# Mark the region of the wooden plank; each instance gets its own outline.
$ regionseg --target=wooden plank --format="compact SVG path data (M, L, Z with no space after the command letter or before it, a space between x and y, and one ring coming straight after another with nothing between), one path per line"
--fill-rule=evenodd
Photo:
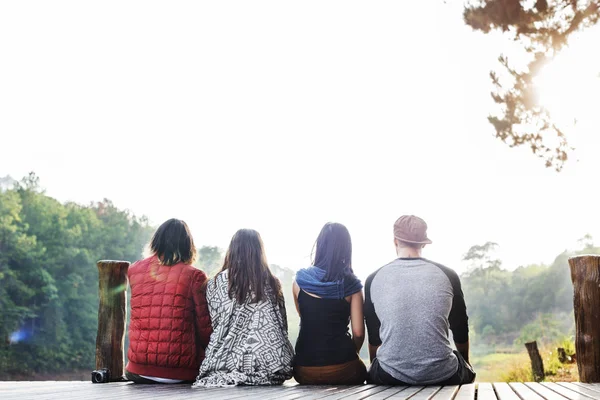
M83 387L92 386L91 382L55 382L51 381L49 382L22 382L5 384L3 383L0 384L0 393L8 391L17 393L20 392L26 392L50 390L58 391L74 389L79 390ZM110 385L115 385L115 383L111 383Z
M455 397L455 400L474 400L475 396L476 385L474 384L468 384L464 385L461 385L461 386L458 392Z
M315 397L320 395L324 396L332 393L338 388L334 386L323 386L319 385L317 386L299 386L290 391L287 392L282 395L268 398L261 397L261 399L268 400L287 400L304 399L311 396Z
M480 400L497 400L497 398L492 385L491 383L478 383L477 386L477 399Z
M594 399L596 397L587 395L578 391L571 390L570 388L563 386L553 382L543 382L542 385L572 400L589 400L590 398Z
M344 395L352 394L360 392L362 389L363 385L356 385L352 386L339 386L334 388L336 389L322 393L316 393L307 397L303 398L303 400L313 400L325 398L332 400L341 396Z
M392 399L415 400L475 400L475 387L478 400L600 400L600 384L569 383L496 383L492 384L484 383L445 387L433 386L426 387L416 386L384 386L368 385L346 386L307 386L288 384L282 386L260 387L206 388L192 389L189 384L173 385L138 385L127 382L123 383L97 384L78 381L74 382L0 382L0 399L21 400L63 400L75 398L85 400L104 400L109 399L134 400L151 398L175 400L207 399L272 400L311 400L315 399L374 400Z
M390 398L395 395L407 389L409 387L405 386L392 386L387 389L372 396L367 399L372 400L382 400Z
M584 387L588 389L600 392L600 384L593 384L577 382L571 382L574 384L579 386Z
M60 386L48 385L44 386L38 385L34 388L27 389L27 385L25 385L26 391L13 391L12 394L17 395L23 393L22 394L43 396L44 399L52 399L56 398L60 399L72 397L78 397L79 393L101 393L104 391L109 391L115 393L121 393L124 383L97 384L87 383L84 384L68 386Z
M585 395L592 398L596 399L600 399L600 390L594 390L584 386L579 385L576 383L564 382L560 382L559 385L567 388L571 390Z
M547 400L564 400L565 397L553 391L547 387L539 383L535 382L526 382L525 385L533 390L541 396Z
M346 396L358 394L368 390L377 386L372 384L368 384L366 385L358 385L346 392L333 394L330 394L326 396L322 397L322 398L326 398L329 400L333 400L342 399L346 397Z
M50 399L62 399L76 398L91 399L105 397L105 392L112 394L108 397L115 397L122 394L123 384L94 385L87 382L80 384L69 386L52 385L47 382L43 385L38 384L32 386L28 392L9 392L0 394L0 398L5 399L31 400ZM29 384L24 384L23 387L28 388ZM102 386L106 390L101 390Z
M353 400L372 399L372 396L376 394L384 391L391 387L389 386L385 386L381 385L383 386L376 386L372 387L368 390L342 397L341 398L341 399L348 400Z
M217 388L210 390L212 388L201 388L189 389L191 390L188 396L193 396L197 392L208 389L210 391L205 398L208 398L216 400L242 399L251 399L253 398L262 399L266 397L284 395L291 391L296 390L295 387L282 388L281 386L265 386L261 387L253 386L237 386L233 387Z
M140 385L135 385L128 386L124 391L125 397L121 394L117 399L126 400L152 399L185 400L190 400L190 398L200 398L198 399L214 398L210 393L215 393L222 389L218 388L210 388L198 390L196 389L192 389L191 386L186 384L187 385L179 385L182 387L175 387L169 386L165 388L161 387L155 389L155 391L139 388ZM115 396L108 396L106 398L115 399ZM98 400L102 400L101 398L97 398Z
M247 396L253 396L249 398L255 398L263 400L280 399L294 394L295 393L300 394L305 393L308 391L314 391L318 388L314 387L311 387L296 385L294 386L280 387L280 390L275 390L276 387L272 387L273 389L263 393L255 393L247 394ZM244 387L245 391L250 391L254 387L248 386Z
M426 386L410 386L399 393L398 393L388 398L393 399L401 399L406 400L410 399L413 400L419 399L420 400L427 399L433 394L437 393L440 388L439 386L428 387Z
M543 397L538 394L524 384L522 383L515 383L511 382L509 385L519 396L523 400L543 400Z
M427 386L413 396L410 397L411 400L429 400L431 399L441 390L441 386Z
M448 386L442 387L442 389L436 393L433 399L434 400L453 400L455 397L460 387L459 385L454 385L452 386Z
M298 390L293 387L279 386L257 387L247 386L243 386L220 388L196 388L192 389L189 385L185 385L176 392L168 393L170 391L162 392L165 396L164 398L171 400L189 400L190 398L207 399L260 399L277 396L278 393L285 394ZM135 396L134 399L139 399L154 398L154 394L147 392L139 397ZM122 400L128 400L131 398L127 396Z
M175 392L177 394L169 394L165 397L160 397L169 400L179 400L202 399L213 399L213 388L202 390L193 389L189 388L188 390ZM154 396L151 394L145 394L138 397L136 396L132 398L128 397L123 398L123 400L131 400L154 399ZM225 392L231 388L214 388L217 391ZM261 388L257 388L259 394L262 390ZM241 398L245 399L248 397L243 397ZM248 395L251 392L247 392Z
M493 384L494 389L499 400L520 400L519 396L518 396L508 384L509 383L501 382L497 382Z
M164 385L152 385L134 384L129 382L124 384L114 385L116 384L98 385L91 384L68 398L97 399L107 398L114 399L121 399L125 400L146 398L161 399L173 399L178 398L187 399L195 394L196 389L192 389L189 384ZM66 395L56 394L42 396L46 400L62 400ZM209 394L219 389L211 388L202 390L203 398L214 397Z

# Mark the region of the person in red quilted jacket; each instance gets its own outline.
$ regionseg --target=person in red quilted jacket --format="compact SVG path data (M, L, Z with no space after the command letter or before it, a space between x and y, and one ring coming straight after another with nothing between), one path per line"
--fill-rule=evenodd
M196 249L188 227L185 222L177 219L170 219L161 225L155 233L150 244L151 256L135 263L129 269L128 276L131 289L131 319L129 327L129 336L128 363L126 367L126 378L136 383L178 383L195 380L205 355L205 349L208 344L212 330L205 292L207 277L202 271L192 266L196 255Z

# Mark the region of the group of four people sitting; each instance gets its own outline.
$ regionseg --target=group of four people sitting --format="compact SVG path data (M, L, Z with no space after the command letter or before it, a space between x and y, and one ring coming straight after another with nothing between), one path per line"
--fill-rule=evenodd
M150 244L152 255L131 265L128 273L131 290L131 316L126 377L136 383L170 383L193 382L193 387L242 385L276 385L294 377L299 384L349 385L367 383L391 385L453 385L473 382L476 376L469 362L468 319L459 277L453 270L421 257L422 248L429 243L425 220L406 214L394 223L394 241L398 258L371 274L363 286L352 270L352 245L348 229L339 223L327 223L317 238L313 265L298 271L293 286L293 297L300 320L300 332L294 349L288 338L287 318L281 284L269 268L260 236L255 230L241 229L233 236L220 270L210 281L202 271L192 266L197 252L189 229L183 221L172 219L161 225L155 233ZM365 323L368 332L370 367L368 371L359 355L365 336Z

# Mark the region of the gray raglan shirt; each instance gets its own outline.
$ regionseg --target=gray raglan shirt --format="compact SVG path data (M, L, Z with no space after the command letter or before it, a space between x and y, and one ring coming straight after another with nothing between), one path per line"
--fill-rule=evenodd
M449 332L451 328L455 343L464 343L468 341L468 319L459 277L453 270L423 258L400 258L381 268L369 276L365 285L365 299L364 312L370 345L379 346L376 356L383 370L395 378L408 384L429 384L441 382L451 377L458 370L458 361L450 342Z

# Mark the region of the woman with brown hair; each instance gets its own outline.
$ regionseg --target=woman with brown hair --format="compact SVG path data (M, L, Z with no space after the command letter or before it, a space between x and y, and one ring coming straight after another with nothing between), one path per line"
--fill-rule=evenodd
M214 331L206 351L206 357L200 368L199 376L193 386L277 385L292 377L293 348L288 339L287 321L284 300L279 280L271 273L266 258L261 237L255 230L241 229L233 236L225 257L222 269L207 285L207 300Z
M170 219L161 225L155 233L150 244L151 256L135 263L128 269L128 274L131 291L131 320L129 326L129 336L128 363L126 367L126 377L136 383L179 383L183 381L193 381L204 356L211 332L211 325L204 291L207 278L205 274L191 265L196 257L196 249L189 229L185 222L177 219Z

